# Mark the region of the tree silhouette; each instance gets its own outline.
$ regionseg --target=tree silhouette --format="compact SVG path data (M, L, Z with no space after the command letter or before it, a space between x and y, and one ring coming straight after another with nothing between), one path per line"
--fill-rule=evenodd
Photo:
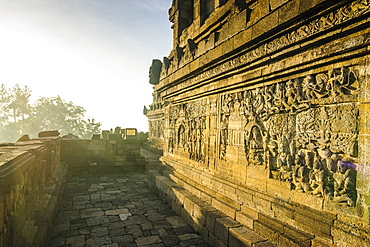
M23 88L17 85L10 89L6 89L5 85L1 85L0 90L0 141L15 141L23 134L28 134L32 136L36 136L38 132L48 130L58 130L62 135L72 133L82 138L90 138L92 134L100 133L101 122L97 122L93 119L85 119L86 110L82 107L73 104L73 102L68 102L64 100L59 96L55 97L42 97L38 99L31 105L29 101L31 94L31 90L26 86Z

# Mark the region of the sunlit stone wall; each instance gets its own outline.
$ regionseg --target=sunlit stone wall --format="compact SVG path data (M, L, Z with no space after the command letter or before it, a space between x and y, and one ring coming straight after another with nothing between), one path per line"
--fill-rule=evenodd
M369 24L370 2L366 0L346 1L317 0L313 1L299 0L209 1L174 1L169 13L174 32L173 50L163 59L161 67L156 60L150 70L150 82L154 85L153 102L147 114L150 128L150 147L164 150L162 160L169 168L167 176L237 222L246 226L280 246L334 244L342 246L367 245L370 241L370 191L369 92ZM215 238L215 234L208 232L203 237Z
M146 162L144 158L140 156L140 150L142 143L146 141L147 135L143 133L137 133L136 129L132 129L132 136L121 133L121 129L116 133L107 131L103 131L102 135L96 135L89 139L76 139L69 136L63 137L62 148L62 152L61 160L69 165L69 170L77 173L97 171L105 172L122 171L143 171L145 168ZM124 130L129 134L131 133L125 129Z

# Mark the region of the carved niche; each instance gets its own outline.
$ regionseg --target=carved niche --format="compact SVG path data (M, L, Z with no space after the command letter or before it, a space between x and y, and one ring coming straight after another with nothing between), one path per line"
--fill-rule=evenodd
M271 178L285 181L291 189L321 197L329 198L334 201L353 207L356 201L356 166L358 130L358 108L356 103L358 95L358 80L354 68L332 68L321 73L309 75L236 93L222 95L220 104L221 108L220 115L221 123L219 131L220 159L225 159L230 133L229 123L232 118L244 121L239 125L244 127L244 146L247 165L252 166L260 166L269 169ZM238 118L233 116L238 114Z

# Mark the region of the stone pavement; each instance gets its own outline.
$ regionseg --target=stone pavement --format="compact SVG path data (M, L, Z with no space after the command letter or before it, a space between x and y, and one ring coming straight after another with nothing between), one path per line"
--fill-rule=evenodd
M101 175L97 174L81 175L77 177L70 176L67 181L63 198L53 226L49 229L47 246L53 247L58 246L109 246L113 247L126 246L208 246L199 235L195 234L192 229L146 186L146 175L139 173L127 173L123 174Z

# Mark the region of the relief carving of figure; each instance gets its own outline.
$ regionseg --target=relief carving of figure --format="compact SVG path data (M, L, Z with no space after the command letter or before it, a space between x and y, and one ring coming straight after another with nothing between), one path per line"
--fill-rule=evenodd
M313 164L313 168L309 174L310 178L310 186L313 190L312 195L316 195L321 197L325 195L325 171L324 171L321 158L316 154L314 158Z
M180 125L179 129L178 130L178 147L180 148L184 148L186 144L186 140L185 135L186 131L184 125Z
M248 137L246 137L246 147L247 159L250 165L262 165L263 163L263 152L264 154L263 146L263 142L262 135L260 130L258 126L253 126L250 132Z
M287 105L286 106L286 110L290 110L292 111L297 108L298 98L298 93L297 89L294 85L292 81L293 80L289 80L286 84L286 93L285 95L287 100L286 101Z
M273 112L273 95L272 93L273 87L265 86L264 89L263 93L264 105L264 109L262 113L261 114L261 120L267 120Z
M222 115L221 124L221 128L220 145L220 149L221 155L220 153L221 158L224 158L226 154L227 145L228 135L228 116L226 115Z
M272 140L270 140L267 145L266 157L266 161L268 166L270 170L277 170L277 166L276 162L278 153L278 145L276 141Z
M353 161L349 159L338 160L337 167L337 172L333 175L334 179L334 197L336 202L341 203L345 203L349 206L354 206L356 198L356 172L355 165L351 164Z
M173 153L174 152L175 144L174 135L174 131L172 128L169 133L168 144L168 151L169 153Z
M300 153L296 154L295 161L295 166L296 164L293 174L293 184L295 185L295 189L300 191L303 192L308 193L311 189L310 185L309 184L309 177L310 169L306 166L306 162L305 155L303 152L298 152Z
M342 87L343 87L347 86L345 85L344 68L341 68L340 73L335 72L335 70L334 69L330 69L328 72L328 76L329 78L327 84L327 91L333 96L337 96L342 94Z
M302 85L303 83L303 88L302 90L305 96L306 100L310 100L318 98L322 89L316 87L314 78L310 75L307 75L303 80Z
M261 91L261 88L257 88L255 92L254 103L253 101L253 106L257 115L258 116L262 114L264 110L264 98Z
M284 111L287 105L285 95L284 89L284 85L282 83L278 83L276 86L275 90L274 101L274 106L273 111L276 112Z

